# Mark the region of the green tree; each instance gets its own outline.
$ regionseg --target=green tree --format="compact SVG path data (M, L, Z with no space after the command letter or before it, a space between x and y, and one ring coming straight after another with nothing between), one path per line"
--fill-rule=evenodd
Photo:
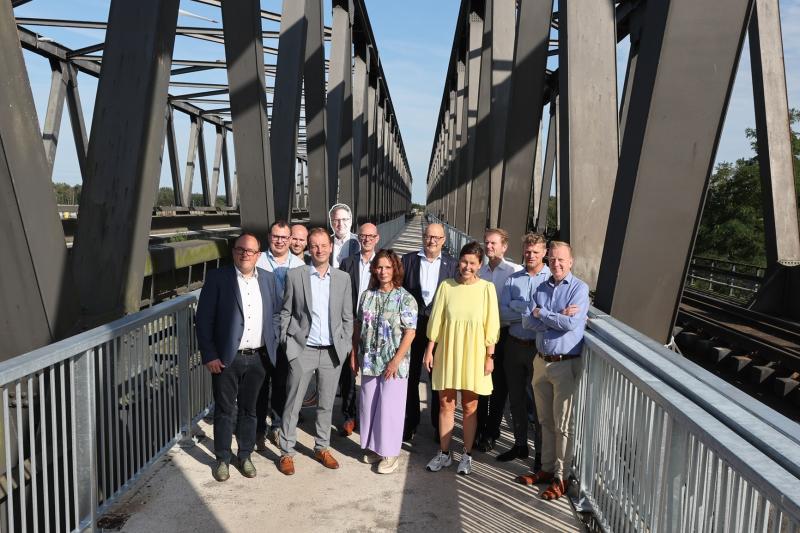
M156 202L156 207L174 206L175 202L173 189L170 187L160 187L158 191Z
M755 129L747 128L746 133L757 156L750 158L741 158L734 163L724 162L718 165L711 177L705 206L695 246L695 255L762 265L766 264L765 251L764 220L761 182ZM796 195L800 190L800 135L792 128L791 135ZM790 122L792 126L800 124L800 109L790 111Z
M74 185L75 186L62 182L54 182L53 186L56 199L58 205L77 205L79 204L82 187L80 184Z

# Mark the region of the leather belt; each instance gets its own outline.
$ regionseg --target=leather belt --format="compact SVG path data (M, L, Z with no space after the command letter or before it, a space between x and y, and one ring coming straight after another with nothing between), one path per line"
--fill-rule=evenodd
M332 345L307 345L307 348L321 350L330 350L334 348L334 346Z
M263 352L263 347L259 347L261 348L250 348L238 350L237 353L245 355L259 355Z
M550 363L563 361L580 357L580 354L560 354L550 355L538 353L538 354L546 363Z
M512 335L509 335L509 338L516 343L523 346L528 347L535 347L536 343L535 339L524 339L518 338Z

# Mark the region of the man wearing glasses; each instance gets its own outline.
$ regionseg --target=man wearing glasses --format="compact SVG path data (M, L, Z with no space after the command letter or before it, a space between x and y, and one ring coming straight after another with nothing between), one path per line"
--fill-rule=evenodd
M229 464L232 458L244 477L256 477L256 471L250 459L255 444L257 399L268 365L275 366L280 322L280 309L274 275L256 266L260 253L260 243L253 234L243 233L235 242L233 250L233 265L208 272L199 300L196 316L196 332L203 363L212 375L212 386L215 405L214 414L214 442L216 462L212 472L214 478L221 482L229 479ZM236 458L232 457L231 444L234 427L237 434L238 452Z
M434 298L438 285L446 279L454 277L458 263L456 259L441 251L445 241L444 227L440 224L429 224L425 229L423 235L423 248L418 252L409 252L402 257L404 272L403 287L414 296L419 309L417 331L426 332ZM426 335L420 334L415 337L411 347L411 361L409 373L403 440L409 442L413 439L420 420L420 408L419 385L423 357L428 341ZM438 440L439 401L437 392L433 391L429 402L432 424L434 428L434 438Z
M359 254L359 241L356 235L350 232L352 225L352 213L349 207L345 204L340 203L333 206L329 212L329 219L330 225L333 230L333 248L330 261L335 268L338 268L342 260L347 257Z
M371 276L371 262L375 255L375 250L380 239L377 227L369 222L360 226L358 236L360 244L360 254L348 256L341 263L339 268L350 276L352 288L353 314L358 315L358 305L361 296L368 288ZM340 433L345 436L351 435L355 428L357 411L356 398L355 378L349 366L345 363L340 379L340 387L342 399L342 411L345 419Z
M265 378L261 387L257 402L257 415L256 444L259 450L265 451L267 437L275 446L279 446L279 438L282 414L285 406L286 392L286 384L288 373L288 362L285 352L279 346L274 366L271 362L267 365ZM266 252L259 255L256 266L274 274L277 293L281 302L285 291L286 279L287 274L290 269L306 265L303 261L290 252L291 229L288 223L280 219L270 226L269 239L269 247ZM271 414L271 424L267 432L267 414Z

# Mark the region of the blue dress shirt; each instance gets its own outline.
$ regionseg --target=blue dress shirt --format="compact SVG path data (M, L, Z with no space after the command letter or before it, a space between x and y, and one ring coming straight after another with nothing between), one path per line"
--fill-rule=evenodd
M310 285L312 296L311 322L310 329L307 341L307 345L312 346L328 346L332 345L329 316L329 305L331 278L330 266L324 276L321 276L314 266L309 266Z
M271 272L275 275L276 289L281 301L285 291L286 279L289 270L301 266L305 266L305 263L299 258L290 252L283 264L278 263L270 249L262 253L257 262L257 266L267 271Z
M570 273L558 284L552 277L540 284L534 292L531 306L522 318L523 327L537 332L536 344L538 352L548 355L581 354L589 304L589 287ZM571 317L561 314L564 309L572 304L579 305L579 312ZM532 313L534 305L540 308L539 317L535 318Z
M537 332L523 328L522 323L522 317L526 310L529 309L532 296L539 285L550 277L551 273L547 265L544 265L541 271L532 277L526 270L521 270L509 276L504 285L500 296L499 307L501 322L509 325L509 334L514 337L525 340L534 340Z

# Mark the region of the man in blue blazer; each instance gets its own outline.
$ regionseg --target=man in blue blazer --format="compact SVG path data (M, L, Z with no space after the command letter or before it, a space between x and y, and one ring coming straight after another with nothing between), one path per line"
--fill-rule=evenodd
M255 266L261 251L259 241L253 234L244 233L235 240L233 251L234 266L214 270L208 273L200 296L196 314L196 332L203 363L211 373L214 399L214 437L216 464L212 473L216 481L226 481L230 475L228 466L232 459L231 440L235 427L238 443L238 451L235 463L245 477L254 478L257 472L250 459L255 444L256 430L256 406L259 390L266 374L267 358L275 366L280 319L280 308L273 274Z
M419 312L417 326L417 332L424 332L414 337L411 348L411 363L409 372L403 440L410 442L413 438L420 420L419 384L423 358L428 340L426 332L436 290L439 284L446 279L454 277L457 269L458 260L441 251L446 239L442 224L428 224L423 233L423 248L418 252L408 252L402 258L404 273L403 287L411 293L417 302ZM434 437L438 442L438 425L439 409L438 394L433 390L430 402L431 421L435 430Z

